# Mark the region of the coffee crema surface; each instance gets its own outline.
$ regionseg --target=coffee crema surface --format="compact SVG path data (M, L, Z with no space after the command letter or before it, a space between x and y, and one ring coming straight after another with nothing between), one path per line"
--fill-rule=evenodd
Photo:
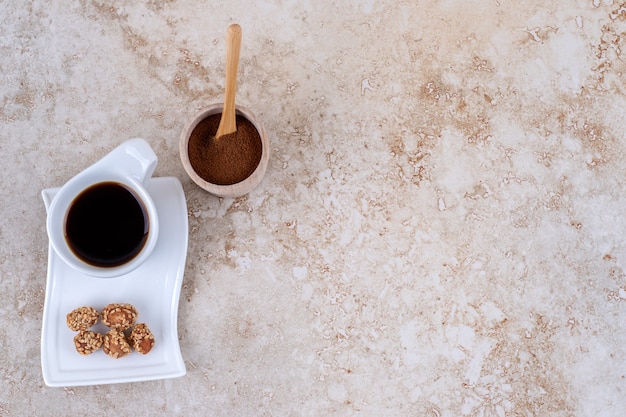
M69 247L78 258L91 265L101 267L114 267L122 265L130 261L141 252L148 238L149 230L149 221L147 211L143 203L133 191L121 183L110 181L95 184L84 190L72 201L67 213L65 223L65 237Z

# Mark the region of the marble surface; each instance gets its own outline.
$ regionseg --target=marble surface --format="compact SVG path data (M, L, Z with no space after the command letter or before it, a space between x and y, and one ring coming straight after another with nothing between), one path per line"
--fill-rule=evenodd
M626 2L607 0L358 1L220 0L209 2L182 0L45 2L20 0L0 2L0 161L3 167L0 230L0 416L137 415L216 416L622 416L626 405L626 219L625 214ZM178 317L180 344L188 373L182 378L128 384L65 388L46 388L40 373L40 341L48 248L41 189L61 185L125 139L144 136L160 158L156 176L176 176L184 183L190 228L189 249ZM225 30L235 21L244 29L237 100L263 120L271 140L272 157L264 182L248 196L221 200L202 191L187 178L178 157L178 136L186 119L203 106L222 101Z

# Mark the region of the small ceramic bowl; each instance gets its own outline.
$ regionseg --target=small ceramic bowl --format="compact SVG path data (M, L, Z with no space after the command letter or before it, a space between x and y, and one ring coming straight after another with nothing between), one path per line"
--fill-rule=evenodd
M208 182L196 173L190 161L188 150L190 136L198 124L206 118L213 115L222 113L223 103L211 105L202 109L187 121L182 130L179 140L179 150L180 156L184 169L192 180L203 189L212 194L221 197L238 197L247 194L257 186L261 181L265 174L269 160L270 151L268 138L265 129L255 115L249 109L236 105L236 115L244 117L253 124L259 134L261 140L262 148L261 158L255 170L245 179L237 183L226 185L219 185Z

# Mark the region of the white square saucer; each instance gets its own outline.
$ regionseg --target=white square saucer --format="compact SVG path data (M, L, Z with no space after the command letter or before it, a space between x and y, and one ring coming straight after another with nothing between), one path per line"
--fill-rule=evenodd
M186 201L182 187L178 179L173 177L162 177L148 179L146 187L157 207L159 222L159 235L157 243L149 258L134 271L117 278L98 278L85 275L71 268L57 256L50 245L41 341L41 359L43 378L47 386L58 387L120 383L179 377L185 375L186 369L180 350L177 329L178 307L185 266L188 242L188 225ZM134 305L138 312L137 322L145 322L155 335L155 346L146 356L133 351L127 356L117 359L110 358L101 349L91 355L83 356L76 351L72 341L75 333L66 326L66 315L79 306L90 306L99 311L109 303L128 303ZM42 190L42 196L47 208L59 188ZM106 328L99 322L92 330L104 333Z

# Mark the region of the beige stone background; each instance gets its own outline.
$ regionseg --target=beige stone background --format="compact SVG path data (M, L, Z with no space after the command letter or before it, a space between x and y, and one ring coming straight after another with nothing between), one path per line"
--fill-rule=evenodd
M288 0L8 1L0 1L0 162L3 166L0 229L0 416L135 415L216 416L622 416L626 407L626 331L625 88L626 2L613 0L321 1ZM156 176L177 176L183 183L188 205L189 248L178 319L180 345L188 372L183 378L125 384L67 388L46 388L40 373L40 341L48 246L41 189L61 185L127 138L145 137L160 158ZM223 100L224 31L235 21L244 28L237 101L261 117L271 138L272 156L266 178L251 194L235 200L209 196L189 181L178 158L177 141L184 122L200 107Z

